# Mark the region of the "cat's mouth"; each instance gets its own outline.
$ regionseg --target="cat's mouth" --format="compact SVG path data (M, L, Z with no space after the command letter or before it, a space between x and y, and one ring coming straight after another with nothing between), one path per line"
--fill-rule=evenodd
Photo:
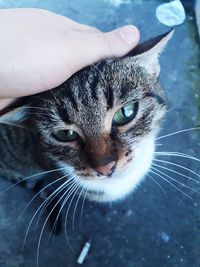
M115 179L120 179L120 175L123 175L129 168L134 158L134 153L130 148L127 153L127 151L126 151L121 154L120 158L116 161L112 161L105 165L101 166L92 167L89 165L86 167L80 169L82 170L77 169L76 171L78 176L79 177L84 180L95 181L102 181L108 179L110 180Z
M123 161L118 160L116 165L110 174L103 175L99 175L95 170L90 167L90 169L78 170L72 167L66 168L64 172L67 174L71 173L71 176L73 176L77 183L86 193L87 198L96 201L100 202L104 202L115 201L123 198L132 192L144 178L150 169L153 158L154 152L154 143L155 135L150 135L145 138L135 147L133 152L128 155ZM66 166L65 164L61 164L61 166Z
M135 169L135 165L133 164L125 171L115 171L112 175L111 177L104 176L103 178L97 176L90 179L85 180L81 179L81 176L79 179L81 186L86 190L87 194L86 194L89 199L94 201L101 202L106 202L115 201L123 198L133 191L145 175L146 173L149 169L151 164L151 160L148 160L142 169L138 172L138 170L134 171Z

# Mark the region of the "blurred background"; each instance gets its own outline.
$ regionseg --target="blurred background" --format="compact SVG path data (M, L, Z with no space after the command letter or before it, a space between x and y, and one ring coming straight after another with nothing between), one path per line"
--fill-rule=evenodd
M147 177L137 190L124 201L110 205L103 205L85 202L82 220L80 215L82 202L78 205L75 220L75 229L72 228L73 212L76 202L72 205L67 227L68 245L64 233L49 240L49 230L45 229L39 256L39 266L46 267L72 267L77 266L76 260L86 240L91 240L91 248L83 266L92 267L112 266L117 267L200 267L200 194L194 191L200 191L199 182L200 178L189 170L200 174L200 162L184 157L167 156L159 158L173 164L161 162L162 166L173 170L160 169L173 179L165 177L169 182L156 175L151 174L154 180ZM167 92L169 103L169 109L160 134L163 135L189 128L200 126L200 53L197 23L199 19L200 5L198 0L195 8L195 1L182 1L186 14L186 19L183 24L177 27L173 38L161 57L161 71L160 80ZM161 24L156 18L155 14L157 6L167 1L127 0L42 0L0 0L0 8L27 7L44 8L71 18L76 21L94 26L105 32L126 24L135 24L141 32L141 41L166 31L170 28ZM0 206L0 267L35 267L38 242L39 236L43 222L32 224L23 253L21 251L26 230L30 221L40 202L37 201L18 219L24 208L33 196L32 191L16 186L1 197ZM199 158L200 138L200 130L193 130L170 136L159 140L158 150L185 153ZM8 182L0 180L0 186L2 190L8 187ZM182 165L183 168L173 165L174 164ZM196 183L193 179L198 179Z

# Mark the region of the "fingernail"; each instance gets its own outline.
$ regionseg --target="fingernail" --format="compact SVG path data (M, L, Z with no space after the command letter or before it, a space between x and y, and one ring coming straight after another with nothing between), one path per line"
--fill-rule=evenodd
M124 41L125 43L129 45L137 43L139 41L139 37L140 35L138 30L135 26L131 25L126 25L128 26L125 26L119 29L118 30L121 37Z

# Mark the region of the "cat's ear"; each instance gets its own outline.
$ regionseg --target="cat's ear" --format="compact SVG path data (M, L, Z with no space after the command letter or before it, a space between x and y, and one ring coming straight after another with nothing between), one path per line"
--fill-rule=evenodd
M23 124L23 123L26 119L26 114L23 108L17 108L12 110L1 112L0 113L0 124L14 125L19 126Z
M21 99L18 100L0 112L0 124L4 124L17 126L24 127L24 124L28 119L27 111L28 107L27 101L25 101Z
M160 55L166 46L168 42L171 38L174 32L174 29L171 30L165 33L140 44L125 56L128 57L134 60L135 63L136 61L138 65L144 68L147 72L155 77L158 77L160 70L159 62L158 60Z

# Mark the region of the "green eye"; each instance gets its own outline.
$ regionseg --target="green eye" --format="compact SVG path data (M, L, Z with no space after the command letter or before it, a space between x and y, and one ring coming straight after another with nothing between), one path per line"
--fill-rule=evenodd
M59 140L57 141L65 142L69 142L74 141L78 138L78 134L75 131L71 130L61 130L53 134L55 139Z
M120 126L124 125L128 123L135 118L136 115L138 110L138 102L132 103L134 102L130 103L129 103L116 112L113 118L113 125L116 126Z

